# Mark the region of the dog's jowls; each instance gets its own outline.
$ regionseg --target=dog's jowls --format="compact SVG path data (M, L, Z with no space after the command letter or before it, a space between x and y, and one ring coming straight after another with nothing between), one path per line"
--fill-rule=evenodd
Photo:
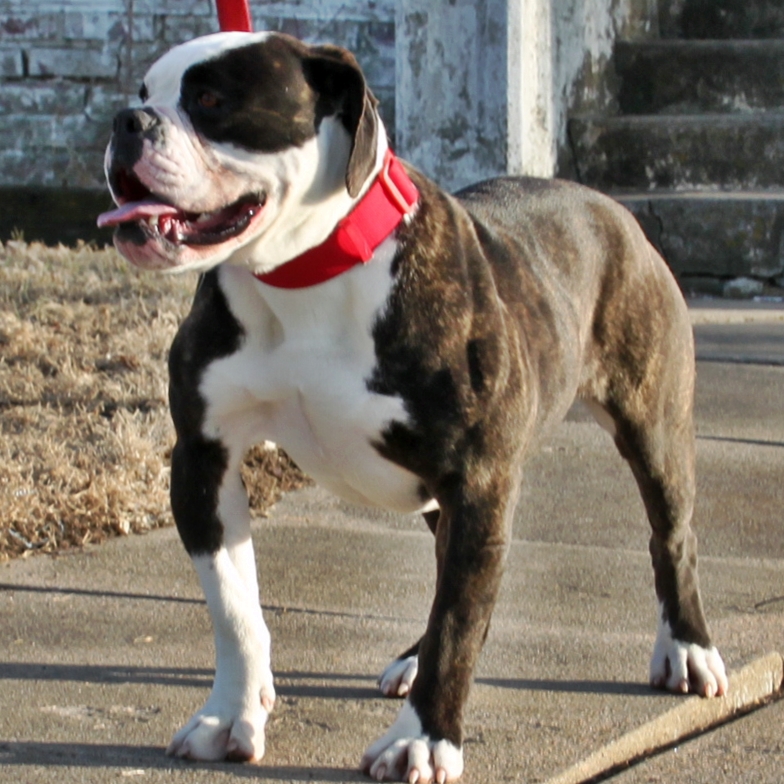
M690 527L695 492L693 415L694 357L689 317L674 280L629 213L610 199L571 183L520 178L489 180L450 197L410 166L405 170L419 193L415 207L363 263L318 285L279 289L263 276L324 242L374 185L387 155L387 143L372 95L353 56L333 46L310 47L280 34L213 35L175 48L150 68L142 87L140 107L119 112L106 156L107 180L118 208L100 217L101 225L115 225L118 250L139 267L203 272L192 309L171 347L169 397L178 439L172 457L172 507L179 532L201 580L215 631L216 673L211 696L171 741L170 754L201 760L259 760L264 752L266 719L275 701L268 630L262 618L247 503L238 468L249 446L266 438L282 445L315 480L352 502L423 513L436 541L438 586L423 638L384 671L381 691L406 698L397 720L364 754L361 765L372 777L420 781L457 779L462 771L462 717L474 667L485 637L509 547L510 527L525 459L550 426L562 419L575 398L582 398L612 435L639 486L652 529L650 547L660 611L649 680L655 687L712 696L727 690L724 666L709 636L697 584L695 538Z

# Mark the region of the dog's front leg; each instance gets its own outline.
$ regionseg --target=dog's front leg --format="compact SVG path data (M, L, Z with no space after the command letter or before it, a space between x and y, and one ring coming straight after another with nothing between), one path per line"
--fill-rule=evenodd
M239 474L239 460L217 441L194 439L189 441L179 441L172 455L172 509L185 546L191 556L203 589L214 628L216 655L216 672L212 691L206 703L174 737L167 751L169 755L207 761L227 759L242 761L257 761L264 755L264 728L275 697L270 666L270 637L261 613L247 499Z
M367 749L361 761L362 771L379 780L390 779L423 784L430 781L445 782L459 778L463 771L462 736L462 718L475 664L487 633L508 549L510 512L514 503L494 503L488 499L446 504L439 498L442 509L436 533L439 565L437 589L426 632L419 644L418 671L407 699L396 720L387 733Z

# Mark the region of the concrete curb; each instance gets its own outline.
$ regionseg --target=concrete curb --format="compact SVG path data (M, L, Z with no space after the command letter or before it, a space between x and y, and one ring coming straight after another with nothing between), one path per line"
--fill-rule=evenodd
M779 690L784 679L784 660L779 652L773 652L752 662L731 677L729 694L719 699L688 698L673 709L605 746L565 771L547 780L544 784L581 784L671 745L697 733L706 731L728 720L737 714L750 710Z
M689 312L692 326L705 325L728 324L779 324L784 323L784 306L773 302L767 306L753 306L725 305L721 307L712 307L704 305L695 305L689 302Z

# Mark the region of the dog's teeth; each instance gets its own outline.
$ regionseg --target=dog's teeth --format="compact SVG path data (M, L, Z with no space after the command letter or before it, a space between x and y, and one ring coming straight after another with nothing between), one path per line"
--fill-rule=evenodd
M195 222L196 224L205 222L209 220L211 216L210 213L200 213Z

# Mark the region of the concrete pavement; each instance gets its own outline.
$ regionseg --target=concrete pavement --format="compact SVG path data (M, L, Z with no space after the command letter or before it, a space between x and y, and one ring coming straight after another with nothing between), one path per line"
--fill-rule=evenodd
M354 510L312 487L286 497L254 529L279 699L267 730L267 754L261 766L191 764L168 759L162 753L172 733L205 701L211 682L213 656L210 626L195 576L173 529L113 542L78 553L20 561L0 567L0 782L102 782L364 781L355 769L362 751L392 720L399 705L377 695L373 681L389 659L409 645L423 630L434 582L433 541L419 519ZM465 782L545 781L689 700L651 692L645 684L656 613L647 548L647 522L631 476L605 433L576 408L529 466L516 519L509 567L468 707ZM699 494L694 524L700 538L702 590L715 639L732 671L772 651L784 651L784 309L774 305L717 310L703 303L694 309L699 356L697 406ZM630 768L613 779L625 784L663 780L720 783L784 781L784 702L778 702ZM737 315L757 311L751 321Z

